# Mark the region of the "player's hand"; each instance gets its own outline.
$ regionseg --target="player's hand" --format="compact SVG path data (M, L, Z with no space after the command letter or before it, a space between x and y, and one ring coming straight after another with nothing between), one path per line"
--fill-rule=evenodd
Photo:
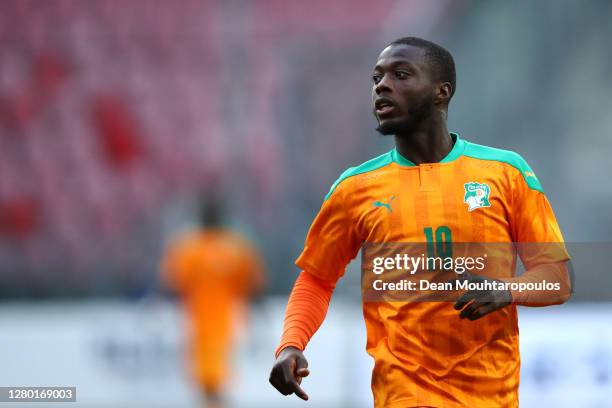
M469 290L460 296L454 306L455 310L461 310L459 317L462 319L466 318L473 321L478 319L492 312L502 308L512 303L512 296L509 290ZM499 281L498 280L478 275L473 275L465 273L461 278L472 282Z
M282 350L278 356L271 371L269 381L278 391L284 395L289 395L294 393L300 398L304 400L308 400L308 396L300 386L302 378L309 375L308 363L301 350L291 346Z

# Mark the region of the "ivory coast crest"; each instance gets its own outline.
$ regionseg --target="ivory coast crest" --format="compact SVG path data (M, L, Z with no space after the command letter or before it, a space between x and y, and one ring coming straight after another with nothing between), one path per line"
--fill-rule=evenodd
M478 208L489 207L491 206L490 199L490 188L487 184L483 183L473 182L469 182L464 184L465 191L464 198L464 203L468 205L468 211L472 211L478 209Z

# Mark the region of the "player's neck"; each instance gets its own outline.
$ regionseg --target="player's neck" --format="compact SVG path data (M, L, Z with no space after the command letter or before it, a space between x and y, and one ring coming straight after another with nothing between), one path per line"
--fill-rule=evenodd
M395 135L395 142L398 153L409 160L418 165L424 163L437 163L447 156L452 149L454 143L446 126L446 122L442 122L422 129L417 129L409 133Z

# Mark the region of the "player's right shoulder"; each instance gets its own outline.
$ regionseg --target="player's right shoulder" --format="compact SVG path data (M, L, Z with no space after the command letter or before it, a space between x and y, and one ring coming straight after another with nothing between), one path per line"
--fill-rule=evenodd
M329 199L340 186L341 184L345 185L346 181L359 175L376 171L387 166L393 162L392 151L390 151L367 161L357 166L351 167L344 171L336 181L332 185L329 191L325 197L325 200Z

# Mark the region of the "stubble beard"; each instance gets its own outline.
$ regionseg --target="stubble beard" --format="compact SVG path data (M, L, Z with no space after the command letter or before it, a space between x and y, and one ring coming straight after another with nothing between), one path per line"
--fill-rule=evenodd
M409 134L419 127L421 123L431 117L434 110L433 100L425 100L420 103L411 107L408 112L407 118L400 121L391 121L381 124L380 121L376 129L382 136L394 135Z

